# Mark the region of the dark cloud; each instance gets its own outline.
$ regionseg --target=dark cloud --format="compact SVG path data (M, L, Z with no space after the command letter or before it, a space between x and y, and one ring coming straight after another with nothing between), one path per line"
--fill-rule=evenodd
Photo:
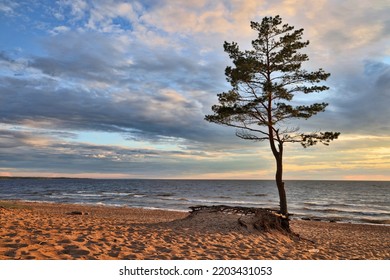
M109 35L105 35L93 32L78 33L76 32L66 32L66 33L46 38L42 41L42 45L46 51L46 56L34 56L30 61L29 66L38 69L43 73L52 76L63 78L80 80L112 82L118 73L118 67L120 71L123 55L115 48L115 44Z
M195 47L184 50L166 47L144 45L140 42L123 43L119 37L93 32L69 32L46 38L42 42L46 51L45 55L31 56L22 77L8 76L0 77L1 102L8 105L5 109L0 111L0 118L4 123L30 125L61 130L86 130L119 132L125 133L127 138L142 140L157 140L170 137L204 142L211 138L221 138L221 131L210 126L203 120L205 114L209 112L212 102L224 82L222 60L215 59L213 64L208 65L209 54L204 55ZM0 58L12 64L18 63L9 58L3 51Z
M378 135L388 134L389 128L390 111L388 105L390 98L389 82L390 76L390 65L381 62L367 61L365 63L364 73L360 73L344 74L344 76L337 79L337 83L333 85L335 89L330 101L331 105L330 119L333 123L333 127L346 133L357 133ZM321 121L326 122L326 119Z
M123 147L113 146L95 145L73 142L67 142L56 137L50 137L40 132L28 131L0 130L0 148L2 152L0 156L0 161L4 162L1 166L10 168L15 167L27 167L31 164L34 168L40 168L48 165L53 170L59 167L69 170L76 170L81 167L84 169L90 165L94 166L99 165L104 169L104 165L110 166L115 165L122 165L122 168L128 168L133 163L146 163L155 159L166 156L172 156L183 153L179 151L172 151L168 152L144 149L132 149ZM69 161L74 162L74 167L69 166ZM42 162L40 166L40 158ZM32 164L34 160L36 163Z
M31 139L31 135L30 135L16 131L2 130L0 130L0 149L9 149L18 147L26 145L26 142Z
M0 103L7 104L0 112L0 118L3 123L31 126L55 130L98 131L124 133L126 137L141 140L157 140L170 137L204 142L211 138L220 137L221 133L215 132L215 128L207 125L203 118L202 106L195 100L187 99L174 91L168 91L156 92L153 96L143 95L138 92L129 92L118 95L107 95L103 92L74 88L63 88L54 80L50 78L41 78L37 80L33 80L16 77L1 79L0 92Z
M15 60L11 59L5 51L0 51L0 60L5 62L9 62L13 63L14 61Z
M201 47L195 42L184 42L188 45L180 48L174 45L182 42L175 42L171 45L164 45L142 42L144 41L131 40L132 33L126 34L126 39L120 34L109 34L90 31L77 32L70 31L46 38L40 43L46 52L44 56L34 56L30 58L29 66L51 76L67 79L90 82L95 81L104 82L114 86L135 89L142 89L143 93L152 93L158 89L169 88L185 91L219 89L224 83L224 56L214 53L202 53ZM153 36L149 40L154 41Z
M213 155L197 150L164 150L131 148L127 147L89 144L64 140L41 131L36 132L32 131L2 129L0 133L0 162L1 168L6 169L28 170L38 172L71 173L77 174L82 173L98 173L102 174L119 173L130 176L146 177L150 176L154 177L179 176L183 174L199 174L211 172L221 172L235 170L246 170L260 164L256 160L237 157L233 159L220 158L216 160Z

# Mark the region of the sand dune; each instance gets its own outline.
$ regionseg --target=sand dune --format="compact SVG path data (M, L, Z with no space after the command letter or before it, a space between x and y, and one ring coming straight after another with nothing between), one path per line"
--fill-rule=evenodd
M219 214L211 214L193 219L187 219L188 213L130 208L115 208L107 207L19 202L2 202L0 208L0 259L141 259L185 259L189 260L228 259L390 259L390 227L386 226L331 223L307 221L292 221L292 229L303 238L292 238L276 232L266 233L250 232L238 226L236 217Z

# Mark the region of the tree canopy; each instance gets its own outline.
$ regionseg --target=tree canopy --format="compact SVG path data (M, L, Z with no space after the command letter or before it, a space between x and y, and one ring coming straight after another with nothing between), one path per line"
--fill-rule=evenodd
M219 104L211 107L215 114L206 116L207 121L213 122L238 128L237 135L242 138L252 140L267 140L271 138L278 142L299 142L305 147L321 142L327 144L338 137L339 133L326 132L308 133L297 133L299 128L292 128L284 125L287 119L298 118L307 119L316 114L325 110L327 103L316 103L309 105L294 105L293 98L295 94L300 93L308 94L328 90L327 86L317 84L329 78L330 74L321 69L312 72L302 69L302 63L308 60L308 56L299 52L299 50L309 45L309 41L302 41L303 29L294 30L294 27L285 24L281 26L282 22L280 16L263 18L263 23L251 22L251 28L259 32L258 38L252 41L253 50L241 51L237 43L224 42L224 49L232 60L234 67L228 66L224 72L232 87L230 91L218 94Z

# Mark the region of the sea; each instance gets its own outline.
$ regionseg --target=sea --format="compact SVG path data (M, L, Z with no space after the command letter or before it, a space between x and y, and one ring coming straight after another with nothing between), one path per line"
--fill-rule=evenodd
M6 179L2 178L0 182L0 200L20 200L38 202L96 205L102 205L120 207L130 207L184 211L189 211L191 206L206 205L221 205L254 207L278 209L279 201L277 189L274 181L270 180L160 180L138 179L80 179L58 178L54 179L42 178L32 178ZM338 222L390 225L390 182L382 181L320 181L294 180L285 182L289 212L292 219L305 219Z

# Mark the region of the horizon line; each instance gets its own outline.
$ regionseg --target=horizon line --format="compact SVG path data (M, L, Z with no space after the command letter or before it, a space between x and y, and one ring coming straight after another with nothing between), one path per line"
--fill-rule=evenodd
M104 178L82 177L55 176L52 177L48 176L0 176L0 180L8 179L12 180L13 179L65 179L70 180L68 179L89 180L176 180L178 181L182 180L203 181L275 181L275 179L271 179L267 178L263 179L255 179L251 178L243 179L236 179L228 178L230 179L212 178L205 178L201 179L189 178L129 178ZM390 182L390 180L367 179L363 180L355 179L286 179L283 181L348 181L355 182L353 181L360 182Z

